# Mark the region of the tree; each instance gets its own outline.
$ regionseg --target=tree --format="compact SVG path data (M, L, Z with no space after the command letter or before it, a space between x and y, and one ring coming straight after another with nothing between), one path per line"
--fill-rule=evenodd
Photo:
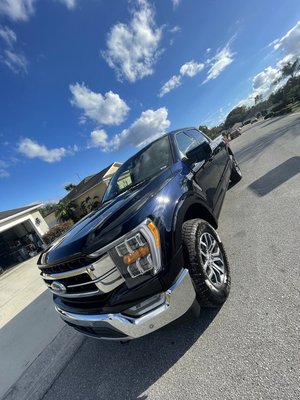
M57 205L56 208L55 215L58 219L58 220L62 222L72 219L75 223L77 219L75 212L76 212L76 206L74 203L66 201L67 200L60 200Z
M256 105L262 101L262 94L257 94L255 97L254 102L255 100L255 105Z
M99 196L94 196L92 200L89 196L86 199L81 202L80 207L82 213L81 217L82 217L88 214L92 211L99 207L99 206L101 203L99 199Z
M223 124L219 124L221 125L215 127L209 128L206 126L199 125L199 130L201 131L212 139L213 139L220 135L222 130L224 129L224 128Z
M76 185L72 183L69 183L64 186L65 190L69 192L73 190L75 187L76 189Z
M285 79L290 77L292 79L294 78L296 74L300 69L300 64L299 59L297 59L293 62L289 62L283 65L280 72L281 72L281 75L271 84L275 85L279 83L281 81Z
M230 112L227 116L224 124L224 128L227 129L231 128L235 123L244 121L245 120L247 116L249 111L247 107L245 106L238 106L240 107L236 107L232 110Z
M56 210L57 204L55 203L46 203L46 204L42 206L39 210L42 216L45 217L53 212L57 211Z
M206 125L200 125L199 128L199 130L208 135L210 130Z
M271 94L268 99L271 104L276 104L282 102L284 97L284 93L283 88L278 89L280 90L275 91L277 92Z
M282 79L287 78L289 77L294 78L296 74L299 69L300 65L299 63L299 59L298 59L293 62L294 63L289 62L282 67L281 71L282 75Z

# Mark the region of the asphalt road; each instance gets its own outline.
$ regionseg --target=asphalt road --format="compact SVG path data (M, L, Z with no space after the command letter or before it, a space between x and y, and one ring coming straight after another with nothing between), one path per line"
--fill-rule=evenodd
M200 318L175 327L170 327L125 345L114 342L105 342L87 338L81 340L43 396L43 400L72 399L89 400L160 399L294 399L300 399L300 315L300 276L299 272L300 214L300 114L269 120L245 128L242 136L231 143L243 172L243 180L228 191L220 219L219 232L225 244L232 270L232 290L229 298L220 310L204 310Z

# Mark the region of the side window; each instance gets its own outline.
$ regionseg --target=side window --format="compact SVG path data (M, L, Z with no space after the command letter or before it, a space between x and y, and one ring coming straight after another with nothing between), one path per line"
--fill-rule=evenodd
M208 142L207 138L199 131L195 129L191 129L186 132L190 137L191 137L196 140L197 140L198 143Z
M188 136L185 133L181 132L183 133L178 133L176 136L176 140L179 151L182 157L186 157L186 153L191 150L198 146L198 142L196 141L192 138Z

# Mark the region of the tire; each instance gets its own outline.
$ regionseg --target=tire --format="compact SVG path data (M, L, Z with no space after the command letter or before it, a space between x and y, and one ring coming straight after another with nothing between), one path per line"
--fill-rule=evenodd
M184 222L182 229L182 236L185 265L188 269L196 292L197 299L201 307L216 307L224 303L229 294L231 282L229 265L224 247L217 233L209 223L201 219L194 219ZM205 243L215 243L211 250L210 258L208 258L208 248L205 253ZM213 262L207 260L215 260ZM224 271L221 274L220 270Z
M232 164L232 169L230 177L230 181L234 184L239 182L242 178L242 174L238 164L234 156L232 155L230 155L230 157Z

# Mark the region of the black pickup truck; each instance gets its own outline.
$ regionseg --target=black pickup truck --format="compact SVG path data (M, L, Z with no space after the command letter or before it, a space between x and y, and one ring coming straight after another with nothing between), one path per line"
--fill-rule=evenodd
M196 128L185 128L167 134L149 144L124 163L114 175L106 191L100 208L86 216L41 254L38 263L42 277L53 294L56 310L65 322L84 334L103 339L111 339L124 341L146 335L178 319L190 311L205 307L218 306L226 300L230 289L230 272L227 258L220 238L216 231L220 211L229 182L236 183L241 179L241 172L231 150L221 138L212 141Z

